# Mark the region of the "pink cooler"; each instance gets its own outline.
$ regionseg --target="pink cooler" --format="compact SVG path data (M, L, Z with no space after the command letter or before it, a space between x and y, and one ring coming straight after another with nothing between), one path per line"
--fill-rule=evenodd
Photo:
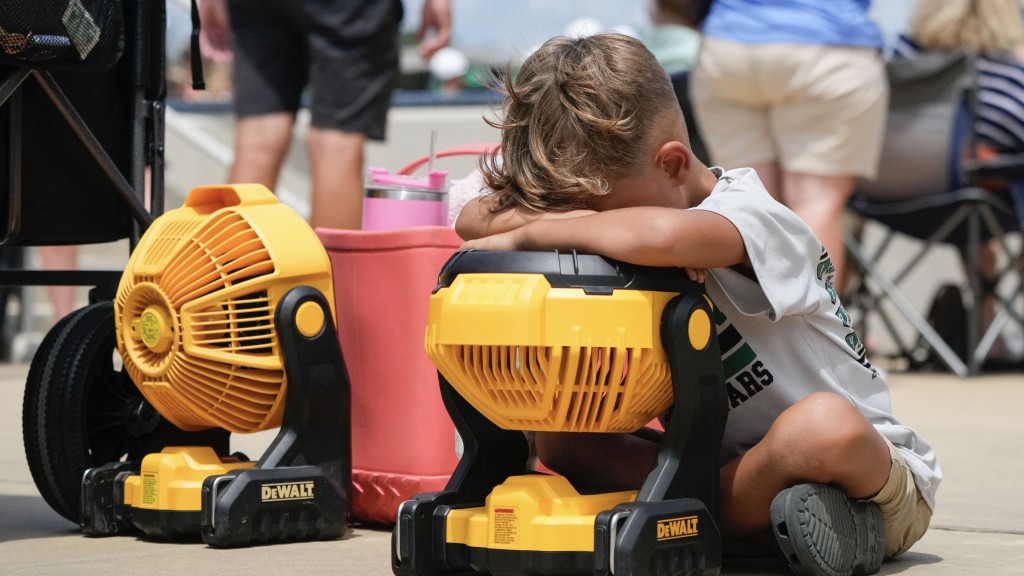
M384 231L316 230L332 261L339 340L351 382L352 424L352 517L366 522L393 523L398 505L417 494L443 489L457 463L455 430L440 398L436 369L423 351L428 300L442 265L461 243L456 233L447 227L433 226Z

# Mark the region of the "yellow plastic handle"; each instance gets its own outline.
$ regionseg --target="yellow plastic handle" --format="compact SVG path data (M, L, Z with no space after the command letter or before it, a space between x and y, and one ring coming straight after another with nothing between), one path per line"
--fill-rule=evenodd
M210 214L222 208L240 206L250 206L264 204L278 204L278 199L271 191L261 184L230 184L228 185L215 185L198 187L193 189L186 199L185 206L193 209L200 214Z

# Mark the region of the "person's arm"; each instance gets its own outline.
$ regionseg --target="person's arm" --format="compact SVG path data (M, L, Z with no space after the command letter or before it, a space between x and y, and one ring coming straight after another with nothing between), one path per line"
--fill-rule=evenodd
M473 240L513 230L538 219L560 219L571 218L595 213L588 210L576 210L564 212L529 212L519 209L511 208L497 212L493 212L495 196L491 195L484 195L473 198L466 203L456 220L455 229L458 235L464 240Z
M198 5L201 25L200 34L201 50L204 56L219 62L229 61L231 57L229 15L226 0L201 0Z
M420 27L418 32L419 54L425 60L429 60L432 55L449 43L452 28L450 0L424 0Z
M466 242L461 249L510 250L571 250L602 255L614 259L641 265L685 267L691 269L717 268L749 263L740 233L728 219L711 211L648 207L635 207L607 211L575 218L558 220L542 219L527 223L510 231Z

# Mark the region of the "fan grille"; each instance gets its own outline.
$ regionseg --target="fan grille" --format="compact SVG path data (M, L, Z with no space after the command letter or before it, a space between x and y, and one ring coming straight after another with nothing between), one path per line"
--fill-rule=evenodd
M670 406L673 398L670 368L660 340L660 319L666 303L677 293L639 290L616 290L611 294L589 295L583 289L552 288L542 274L468 273L458 275L451 283L431 296L425 342L425 352L458 393L499 427L516 430L584 432L631 432L647 424Z
M428 354L458 392L492 421L505 429L582 432L631 432L641 427L666 409L672 402L671 379L668 365L649 349L522 346L437 345L428 348Z
M260 189L255 206L247 206L248 192L242 187L208 188L194 190L183 209L173 210L156 219L132 255L114 304L118 317L119 343L128 373L146 397L163 416L184 430L220 427L233 432L252 432L280 425L287 380L274 316L278 299L300 275L332 299L329 262L322 245L305 222L289 208L276 202L266 189ZM275 264L271 244L294 256L286 267ZM208 205L210 199L225 199L226 207ZM199 200L192 200L198 190Z
M220 291L250 279L272 274L274 270L274 264L267 249L259 235L241 214L234 212L222 212L211 217L210 222L185 241L163 275L161 284L172 298L171 303L177 309L188 303L202 298L215 291Z

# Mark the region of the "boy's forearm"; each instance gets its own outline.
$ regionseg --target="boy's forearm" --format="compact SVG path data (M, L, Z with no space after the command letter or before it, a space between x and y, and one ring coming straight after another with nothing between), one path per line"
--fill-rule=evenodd
M569 220L539 220L511 232L516 248L522 250L575 250L582 253L600 254L611 258L641 264L662 265L678 265L673 262L665 264L662 254L655 254L655 250L631 227L620 221L615 223L608 215L613 213L605 213Z
M512 231L532 222L540 220L576 218L585 215L594 214L592 210L581 209L558 212L532 212L517 208L510 208L497 212L493 212L493 201L491 196L481 196L468 201L457 218L455 226L456 231L462 240L472 240Z
M562 220L538 220L510 232L514 249L525 250L576 250L580 252L599 254L615 259L642 265L705 268L725 267L744 262L746 257L741 237L731 222L720 216L709 212L651 208L629 208Z
M508 209L498 212L492 212L492 197L487 195L474 198L466 203L456 220L455 229L458 235L464 240L471 240L505 232L521 227L532 220L523 216L519 210L513 209Z

